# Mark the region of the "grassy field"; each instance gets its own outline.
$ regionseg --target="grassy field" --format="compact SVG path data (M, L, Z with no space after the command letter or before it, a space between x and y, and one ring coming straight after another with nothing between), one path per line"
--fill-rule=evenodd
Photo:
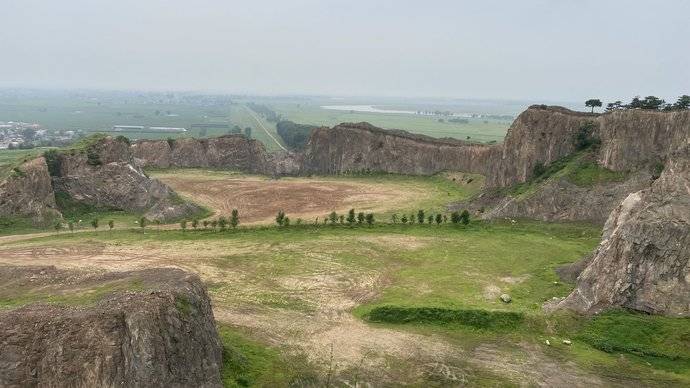
M470 140L484 142L494 141L502 142L510 123L509 121L488 119L470 119L468 124L460 124L437 121L441 117L404 114L353 112L322 109L318 106L306 104L277 103L270 106L285 118L298 123L325 126L332 126L344 122L368 122L379 127L391 129L401 129L434 137L449 137L466 140L469 135Z
M473 385L547 381L554 383L593 381L600 385L627 384L638 380L647 385L681 385L689 382L688 319L674 319L614 311L592 319L566 314L544 314L540 307L547 299L568 295L573 285L560 282L553 269L578 259L598 243L600 229L586 225L525 222L514 224L474 222L468 226L434 225L382 225L354 227L332 226L254 227L225 232L160 230L65 234L0 245L2 263L73 265L105 266L111 270L174 265L199 273L208 285L228 359L242 362L227 362L224 377L228 386L262 386L314 381L342 384L363 381L411 382L418 385L445 385L465 381ZM420 310L428 319L403 323L369 321L371 312L384 306ZM513 325L469 324L462 317L482 315L493 321L498 313L514 313L520 317ZM433 310L463 312L457 321L444 320ZM497 298L502 292L512 295L513 303L505 304ZM560 365L558 380L548 380L554 365ZM454 373L438 373L437 366ZM562 344L563 339L574 341L572 345ZM29 259L22 252L35 252ZM41 247L52 248L41 255ZM417 349L412 356L405 349Z

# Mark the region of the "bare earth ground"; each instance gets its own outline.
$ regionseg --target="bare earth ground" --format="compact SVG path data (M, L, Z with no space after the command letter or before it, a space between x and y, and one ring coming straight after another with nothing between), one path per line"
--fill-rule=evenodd
M155 172L150 175L162 181L184 196L215 211L214 217L222 215L228 217L233 209L238 209L243 223L272 223L277 212L281 210L286 211L293 222L298 218L311 224L318 216L320 220L333 211L342 214L354 207L358 210L378 213L404 208L429 196L429 191L421 187L414 187L401 190L399 186L391 183L350 179L346 180L339 180L324 178L283 178L278 180L260 177L209 171L195 171L184 170L172 172Z
M544 386L596 386L604 384L600 379L579 369L574 365L556 363L530 344L513 345L492 343L466 344L450 342L440 336L411 333L367 324L351 315L351 308L373 298L389 281L389 274L384 270L352 265L337 259L330 253L344 250L353 244L364 246L374 255L384 249L420 249L434 243L434 239L395 235L382 235L378 238L357 238L353 241L329 238L316 241L283 244L279 250L302 255L296 263L283 267L266 262L257 263L251 255L258 251L272 251L270 243L250 242L239 239L219 239L210 241L176 241L169 243L159 241L107 242L86 239L76 234L76 238L49 243L38 241L0 241L0 263L20 265L54 265L58 267L115 271L160 267L177 267L199 273L209 286L216 320L240 328L288 352L299 352L307 355L311 361L333 371L335 377L342 385L353 386L363 381L403 383L418 380L421 376L440 381L442 385L474 385L477 371L524 384Z

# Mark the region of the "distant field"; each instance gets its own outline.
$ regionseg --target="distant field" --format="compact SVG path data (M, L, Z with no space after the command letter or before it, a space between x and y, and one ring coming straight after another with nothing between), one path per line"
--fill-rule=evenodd
M278 103L271 106L274 110L286 118L297 123L328 126L332 126L344 122L360 122L365 121L380 127L390 129L401 129L434 137L450 137L460 139L468 139L483 142L494 141L498 142L502 141L511 122L509 121L488 119L486 123L484 119L469 119L469 124L460 124L437 121L441 117L405 114L354 112L331 110L324 109L317 105Z

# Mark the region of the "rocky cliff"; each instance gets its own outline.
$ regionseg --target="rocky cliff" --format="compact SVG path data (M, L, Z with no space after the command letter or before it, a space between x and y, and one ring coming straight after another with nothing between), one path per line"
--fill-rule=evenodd
M169 220L193 214L200 210L197 206L181 199L166 185L157 180L149 178L135 163L129 143L124 140L108 137L94 143L83 149L59 152L50 163L54 191L59 195L67 196L72 200L99 208L124 210L137 213L142 213L149 219Z
M438 139L397 130L384 130L365 123L344 123L331 128L318 128L313 131L303 155L302 173L331 174L370 171L422 175L429 175L445 170L452 170L485 174L497 148L479 144L465 142L453 139Z
M172 167L189 168L219 168L237 170L250 173L269 174L273 172L271 157L264 148L263 144L256 140L249 139L242 135L227 135L219 137L204 139L187 138L172 140L143 140L132 144L132 153L140 166L145 167L168 168Z
M35 224L43 224L60 215L56 208L55 197L52 189L51 180L44 158L38 158L17 166L10 174L8 178L0 183L0 215L7 217L30 217Z
M690 316L690 142L686 139L687 145L669 157L663 172L650 188L632 193L610 214L605 226L602 240L593 258L577 279L577 288L558 306L588 313L596 313L607 308L618 306L638 310L675 316Z
M160 269L99 275L37 267L0 267L0 292L5 300L18 303L14 308L0 310L0 386L7 387L219 387L222 350L208 296L198 276L174 269ZM39 300L51 298L52 303L46 304ZM39 301L27 305L31 296Z
M570 154L575 151L575 138L585 123L591 122L594 127L593 136L601 142L597 152L597 159L602 167L615 171L623 171L639 169L650 163L663 163L669 154L680 147L690 136L690 110L671 112L663 112L644 110L630 110L616 111L603 114L593 114L572 111L564 108L536 105L529 108L518 116L509 129L504 142L500 148L499 157L491 161L486 181L487 187L504 187L527 181L531 177L535 167L539 163L547 165Z

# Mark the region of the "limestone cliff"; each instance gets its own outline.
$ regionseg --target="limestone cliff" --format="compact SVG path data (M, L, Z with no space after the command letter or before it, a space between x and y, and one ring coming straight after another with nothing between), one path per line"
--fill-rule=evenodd
M365 123L352 124L344 123L331 128L318 128L313 131L303 155L302 173L333 174L368 171L421 175L429 175L445 170L454 170L475 173L486 174L496 149L495 147L449 139L438 139L397 130L384 130Z
M176 269L156 269L120 273L96 274L57 270L53 267L0 267L0 292L5 300L12 301L15 295L22 304L29 299L28 295L40 300L34 303L0 311L0 386L7 387L221 387L220 370L222 363L222 347L217 333L209 299L199 277ZM53 297L51 304L43 304L40 296ZM114 289L100 298L103 289Z
M632 193L611 213L606 223L602 240L593 258L577 279L577 287L559 306L587 313L595 313L610 307L620 307L675 316L690 316L690 143L687 139L688 144L669 158L663 172L650 188Z
M268 174L272 173L270 158L263 145L259 141L247 138L241 135L227 135L219 137L204 139L187 138L172 140L142 140L132 144L132 152L134 157L142 167L168 168L172 167L189 168L219 168L237 170L250 173Z
M37 158L17 166L10 174L8 178L0 183L0 215L8 217L30 217L35 224L44 224L54 218L59 217L59 213L56 209L55 199L50 176L44 158Z
M149 178L134 162L130 146L126 141L108 137L92 144L84 149L59 152L50 162L53 187L57 195L65 195L75 201L88 204L99 208L124 210L137 213L143 213L149 219L169 220L190 215L200 210L197 206L182 200L166 185L157 180Z

